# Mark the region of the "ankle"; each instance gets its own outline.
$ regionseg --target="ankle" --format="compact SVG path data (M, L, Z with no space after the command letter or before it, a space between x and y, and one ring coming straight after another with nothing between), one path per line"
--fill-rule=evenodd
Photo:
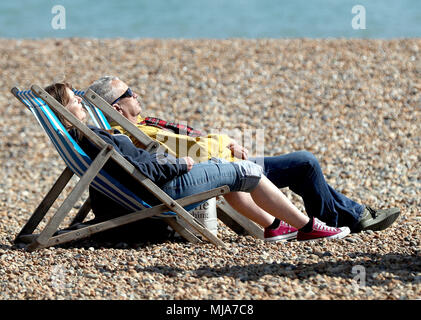
M269 229L274 230L278 228L280 224L280 220L277 218L275 218L271 225L270 225L266 228Z
M310 218L307 224L303 226L303 227L299 229L300 232L304 232L307 233L313 231L313 219L314 221L313 217L310 217Z

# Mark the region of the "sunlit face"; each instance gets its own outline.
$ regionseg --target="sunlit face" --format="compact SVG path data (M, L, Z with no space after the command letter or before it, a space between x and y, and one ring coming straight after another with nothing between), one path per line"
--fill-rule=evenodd
M85 122L87 115L85 110L81 103L82 99L74 94L73 91L66 87L66 91L69 98L69 102L65 105L65 108L73 114L76 118L82 122Z
M132 97L124 97L118 100L119 101L112 105L115 109L132 122L136 122L137 117L140 113L142 109L140 104L138 100L138 96L134 91ZM127 84L120 80L114 80L112 83L113 90L117 93L114 99L121 97L125 93L128 88Z

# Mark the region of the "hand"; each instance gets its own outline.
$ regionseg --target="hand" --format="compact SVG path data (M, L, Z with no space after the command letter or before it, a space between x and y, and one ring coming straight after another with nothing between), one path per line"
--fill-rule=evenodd
M188 157L183 157L183 158L187 165L187 171L190 171L192 168L194 164L194 160L190 157L186 156Z
M233 156L239 159L246 160L248 159L248 150L234 141L233 141L226 147L229 148L231 151Z

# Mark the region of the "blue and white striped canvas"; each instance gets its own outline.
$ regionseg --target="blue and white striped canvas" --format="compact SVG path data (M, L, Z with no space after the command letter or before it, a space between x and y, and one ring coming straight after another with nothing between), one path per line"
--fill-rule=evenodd
M92 120L97 127L108 130L112 128L104 115L101 110L94 105L92 104L84 97L85 91L73 89L74 94L82 98L83 102L83 104L88 112Z

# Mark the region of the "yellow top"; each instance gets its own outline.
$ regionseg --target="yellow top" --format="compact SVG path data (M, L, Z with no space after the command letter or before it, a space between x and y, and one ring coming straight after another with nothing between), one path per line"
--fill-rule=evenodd
M136 124L137 127L150 137L161 144L165 152L169 150L178 157L190 156L196 163L208 161L211 157L224 159L230 161L235 161L240 160L233 157L231 150L227 147L232 140L227 135L223 134L219 135L215 134L211 134L201 137L192 137L190 136L177 134L154 126ZM110 125L124 134L129 136L132 141L137 147L141 147L138 141L133 137L123 128L114 122ZM144 120L140 115L138 118L138 123Z

